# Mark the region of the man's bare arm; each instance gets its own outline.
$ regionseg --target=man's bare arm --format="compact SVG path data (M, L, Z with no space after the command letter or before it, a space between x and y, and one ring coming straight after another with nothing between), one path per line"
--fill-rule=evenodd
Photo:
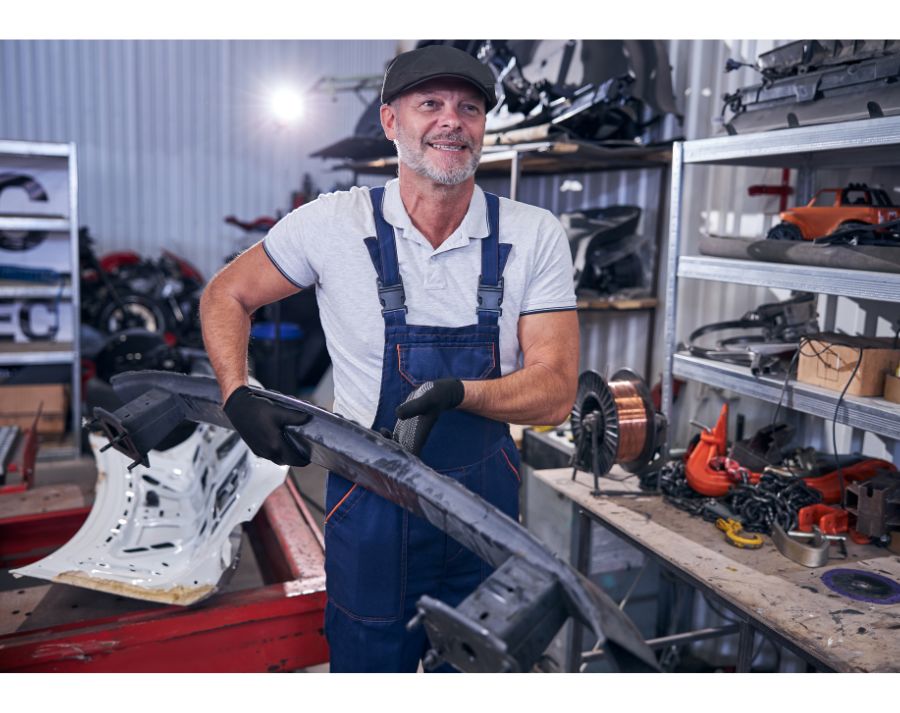
M248 370L247 357L250 327L250 316L260 307L296 293L300 290L282 275L265 252L261 243L257 243L221 270L205 288L200 301L201 324L204 343L221 388L223 403L236 388L248 383Z
M519 339L524 359L524 368L498 379L479 381L464 381L465 395L459 408L501 421L529 425L555 425L565 420L574 402L577 385L579 357L579 332L577 311L572 310L526 315L520 318L518 327Z

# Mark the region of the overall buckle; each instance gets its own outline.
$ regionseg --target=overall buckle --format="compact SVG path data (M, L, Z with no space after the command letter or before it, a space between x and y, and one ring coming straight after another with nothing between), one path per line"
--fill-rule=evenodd
M380 279L377 279L379 301L382 306L382 312L383 316L386 312L399 311L409 312L405 304L405 293L402 282L394 286L384 287Z
M483 311L496 312L498 316L502 315L502 310L500 306L503 300L504 282L504 278L501 277L497 286L486 285L481 282L483 276L480 276L477 295L478 307L476 311Z

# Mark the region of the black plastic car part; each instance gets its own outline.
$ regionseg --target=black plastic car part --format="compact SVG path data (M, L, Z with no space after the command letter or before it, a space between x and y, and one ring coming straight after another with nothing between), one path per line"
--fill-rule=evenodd
M590 628L619 671L658 671L657 660L632 622L603 591L547 550L530 532L457 482L434 471L394 441L356 423L308 403L273 392L260 390L268 398L286 403L312 416L306 424L285 428L285 438L301 438L310 446L312 462L338 473L433 524L497 570L455 609L426 596L417 603L418 614L409 625L423 624L432 646L425 661L430 668L445 660L462 671L529 671L569 616ZM97 409L94 414L110 439L110 445L140 463L147 463L147 452L182 420L199 421L232 428L221 406L219 386L213 378L147 371L121 374L113 379L113 386L126 405L114 412Z
M8 188L22 188L26 193L30 201L47 202L49 197L42 185L30 175L5 172L0 174L0 195ZM13 251L23 251L30 250L38 246L47 236L46 231L0 231L0 250Z
M736 134L896 115L900 112L900 44L895 40L801 40L779 47L760 55L755 65L731 60L726 64L726 72L742 66L754 67L760 74L763 81L724 95L721 116L726 132Z

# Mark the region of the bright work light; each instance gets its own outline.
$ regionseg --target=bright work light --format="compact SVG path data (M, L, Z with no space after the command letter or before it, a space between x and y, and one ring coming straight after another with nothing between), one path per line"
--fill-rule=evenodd
M303 110L303 102L301 97L295 90L288 88L281 88L272 93L271 104L272 110L277 120L283 123L291 123L296 121L302 116Z

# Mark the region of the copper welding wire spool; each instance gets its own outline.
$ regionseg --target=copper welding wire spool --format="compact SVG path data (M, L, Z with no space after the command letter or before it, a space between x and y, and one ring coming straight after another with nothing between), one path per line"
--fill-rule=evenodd
M611 381L608 385L613 395L618 416L619 430L619 439L616 458L616 462L621 463L630 462L639 459L645 447L649 428L649 418L644 400L638 392L636 384L628 379L623 381Z
M657 447L657 435L656 416L648 388L642 378L629 369L621 369L608 382L595 371L586 371L580 375L575 404L572 413L572 426L577 445L575 461L584 471L596 469L601 473L606 473L617 463L630 472L637 472L650 464ZM592 442L588 437L590 429L597 429L597 454L592 453Z

